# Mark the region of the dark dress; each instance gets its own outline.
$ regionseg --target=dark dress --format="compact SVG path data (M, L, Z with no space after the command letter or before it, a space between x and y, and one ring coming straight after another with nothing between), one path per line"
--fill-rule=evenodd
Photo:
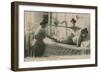
M35 36L36 41L34 45L35 55L35 57L42 57L44 53L45 49L45 45L43 41L43 40L46 36L46 35L45 31L42 27L37 34Z

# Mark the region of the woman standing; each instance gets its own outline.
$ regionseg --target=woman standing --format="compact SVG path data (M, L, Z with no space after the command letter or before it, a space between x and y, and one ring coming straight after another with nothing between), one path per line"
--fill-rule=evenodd
M43 41L46 36L45 28L47 23L47 21L43 21L40 23L41 27L39 30L37 34L35 34L35 39L36 41L34 45L35 53L35 57L42 57L44 53L45 49L45 45Z
M35 35L35 39L36 41L33 47L34 47L35 51L35 57L42 57L45 51L45 45L44 41L45 37L47 37L51 39L56 42L58 42L57 39L56 39L52 37L47 34L45 29L47 25L48 21L47 19L43 19L43 20L40 24L41 27Z

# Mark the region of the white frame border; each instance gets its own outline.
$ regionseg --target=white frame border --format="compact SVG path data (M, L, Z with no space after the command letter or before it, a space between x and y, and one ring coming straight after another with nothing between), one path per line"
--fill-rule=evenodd
M19 23L19 31L18 29L19 37L18 35L19 39L18 38L19 42L19 45L18 43L19 47L19 51L18 51L19 53L18 58L19 68L28 68L43 67L58 66L69 65L67 66L74 65L78 65L91 64L95 64L95 45L96 47L95 40L95 36L92 35L95 35L95 10L91 9L77 8L69 8L65 7L67 8L53 7L39 6L31 6L23 5L19 5L19 10L18 15L19 13L18 17L19 15L18 21L19 21L18 25ZM50 12L48 11L57 12L67 12L82 13L90 13L91 15L91 27L90 25L91 31L90 29L91 33L90 32L91 36L91 55L90 59L73 60L66 60L68 61L64 60L59 61L61 60L59 60L55 61L57 60L53 61L45 61L39 62L41 61L35 62L36 61L32 62L24 62L24 10L35 11L46 11Z

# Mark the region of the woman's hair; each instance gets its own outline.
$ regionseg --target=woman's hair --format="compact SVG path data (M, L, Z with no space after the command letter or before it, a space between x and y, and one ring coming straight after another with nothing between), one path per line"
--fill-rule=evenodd
M88 33L88 32L87 28L85 28L81 30L81 33Z
M76 23L76 21L73 17L70 21L71 22Z
M43 19L40 23L40 24L42 27L46 26L46 25L48 22L48 15L43 15Z
M46 26L48 22L44 21L43 21L40 23L41 27L45 27Z

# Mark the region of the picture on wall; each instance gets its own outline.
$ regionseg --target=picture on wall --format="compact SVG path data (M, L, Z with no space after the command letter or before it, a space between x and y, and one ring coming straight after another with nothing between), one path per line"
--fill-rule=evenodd
M18 71L35 70L54 69L65 68L84 67L97 66L97 7L95 6L72 5L62 4L56 4L42 3L22 2L12 2L11 5L11 50L11 69L14 71Z

